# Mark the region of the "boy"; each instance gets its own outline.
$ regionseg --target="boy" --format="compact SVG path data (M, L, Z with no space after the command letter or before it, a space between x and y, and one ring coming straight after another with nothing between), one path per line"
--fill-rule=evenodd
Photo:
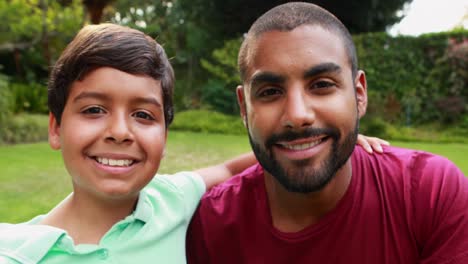
M52 148L61 151L65 165L72 179L73 193L46 215L39 216L26 223L17 225L0 224L0 263L185 263L185 233L191 217L204 191L229 176L253 163L255 159L248 155L222 165L201 170L196 173L184 172L169 176L161 175L153 178L158 169L163 154L167 136L167 129L173 118L172 97L174 77L172 68L162 47L143 33L129 28L110 24L102 24L84 27L62 54L52 72L49 87L49 142Z

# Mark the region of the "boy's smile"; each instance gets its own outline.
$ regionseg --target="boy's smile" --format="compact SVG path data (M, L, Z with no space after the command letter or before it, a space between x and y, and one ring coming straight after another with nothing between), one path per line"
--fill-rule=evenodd
M51 114L49 129L49 140L52 148L62 150L65 165L73 180L75 194L80 192L107 199L115 199L136 198L139 192L152 178L156 174L164 150L166 139L166 131L161 87L160 82L148 76L134 75L107 67L102 67L91 72L82 79L73 83L66 103L60 124Z

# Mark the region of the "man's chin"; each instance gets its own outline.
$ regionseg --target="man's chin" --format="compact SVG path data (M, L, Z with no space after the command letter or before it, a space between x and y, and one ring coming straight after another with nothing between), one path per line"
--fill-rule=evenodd
M334 176L333 172L327 170L328 166L313 166L316 164L311 164L310 160L299 161L306 164L299 164L296 160L294 165L290 164L276 163L277 166L266 171L287 191L298 193L308 193L320 191L329 183Z

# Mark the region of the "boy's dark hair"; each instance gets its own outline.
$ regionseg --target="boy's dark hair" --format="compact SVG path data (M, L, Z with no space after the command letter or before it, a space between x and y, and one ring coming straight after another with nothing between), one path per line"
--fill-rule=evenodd
M335 33L343 40L346 49L354 80L357 70L357 57L355 47L351 35L344 25L332 14L326 10L314 4L301 2L289 2L275 7L264 14L255 21L249 30L246 37L243 42L240 49L238 59L238 65L241 79L244 83L245 80L249 57L249 46L263 33L276 30L279 31L290 31L302 25L316 25Z
M73 40L62 53L52 70L48 86L48 108L55 117L59 125L60 124L63 111L73 82L84 79L91 71L100 67L111 67L130 74L148 76L161 82L166 130L173 119L173 100L174 72L163 48L152 38L137 30L122 26L111 24L101 24L99 25L89 25L80 30Z

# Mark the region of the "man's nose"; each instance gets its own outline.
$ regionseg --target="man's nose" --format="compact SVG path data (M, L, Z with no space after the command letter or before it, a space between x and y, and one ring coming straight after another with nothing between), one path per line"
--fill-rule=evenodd
M112 116L108 121L108 128L106 132L106 140L109 140L119 144L122 143L129 142L133 140L133 137L129 123L131 121L125 114L121 113L116 113L112 115Z
M288 91L284 108L283 123L285 127L293 129L306 127L310 126L314 123L315 119L315 113L312 108L310 98L302 88L300 89L293 89Z

